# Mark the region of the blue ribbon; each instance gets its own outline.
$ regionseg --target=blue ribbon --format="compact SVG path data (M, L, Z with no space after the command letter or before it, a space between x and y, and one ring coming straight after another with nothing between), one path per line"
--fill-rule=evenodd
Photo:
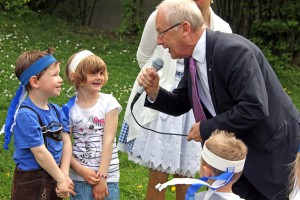
M22 73L19 79L24 86L26 86L28 83L30 79L30 77L37 75L40 72L51 64L58 61L50 54L48 54L39 59L35 62L28 68Z
M14 118L15 112L19 104L19 101L22 95L24 88L25 90L24 86L20 85L13 99L10 104L10 105L8 109L7 117L6 118L4 131L5 133L5 139L3 148L7 150L9 149L8 146L11 140L12 130L11 132L11 127L14 121Z
M46 68L51 64L57 61L51 54L47 54L35 62L20 75L19 79L21 82L21 84L18 89L13 99L12 100L8 109L5 125L4 130L5 135L5 139L3 148L7 150L9 149L8 146L11 140L12 131L11 130L12 126L14 122L15 115L20 104L21 104L21 99L26 95L24 95L26 91L25 87L28 83L31 77L36 75Z
M69 121L69 111L70 109L75 103L76 96L74 96L70 98L67 103L62 106L62 109L68 121Z
M234 174L234 172L225 172L218 176L204 177L198 179L207 182L207 180L211 179L218 180L224 180L224 183L219 186L215 187L210 186L210 187L212 190L216 190L221 187L225 186L227 184L231 181ZM194 184L189 187L185 196L185 199L187 200L191 199L189 198L195 195L194 194L203 186L207 186L208 185L200 184Z
M300 146L299 144L298 152L300 152Z

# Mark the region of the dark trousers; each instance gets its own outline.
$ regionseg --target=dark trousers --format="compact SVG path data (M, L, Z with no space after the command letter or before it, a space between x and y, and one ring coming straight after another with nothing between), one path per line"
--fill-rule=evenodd
M11 200L62 200L62 198L57 197L55 190L56 186L56 181L45 171L41 169L37 170L32 170L26 171L20 170L16 167L14 174L12 187Z
M243 174L236 183L235 182L232 188L233 193L234 193L247 200L288 200L288 198L286 192L287 191L284 191L281 193L276 194L272 199L270 199L266 197L257 190L248 180Z

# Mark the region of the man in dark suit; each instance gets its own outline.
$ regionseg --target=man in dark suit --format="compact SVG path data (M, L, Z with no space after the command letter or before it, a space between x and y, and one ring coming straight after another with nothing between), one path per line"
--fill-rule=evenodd
M215 129L227 130L235 133L237 137L243 140L249 148L243 175L233 188L233 192L246 199L287 199L287 193L288 179L290 171L288 165L294 160L300 141L300 115L288 96L283 89L277 77L261 51L257 46L248 40L238 35L210 31L204 27L200 11L192 0L165 0L158 7L156 26L158 33L157 43L165 48L168 48L172 58L187 58L191 57L195 60L197 69L197 88L206 118L193 125L187 138L202 142L206 140ZM192 87L191 74L189 70L189 59L185 59L185 66L184 75L177 89L170 93L159 86L159 78L156 72L150 68L143 69L138 79L139 84L144 87L147 94L145 106L176 116L184 113L193 108L195 115L200 111L195 109L192 97Z

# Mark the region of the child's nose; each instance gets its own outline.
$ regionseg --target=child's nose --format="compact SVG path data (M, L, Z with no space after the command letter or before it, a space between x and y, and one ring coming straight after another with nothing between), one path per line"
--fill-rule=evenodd
M63 78L62 80L61 76L59 76L59 82L63 82Z

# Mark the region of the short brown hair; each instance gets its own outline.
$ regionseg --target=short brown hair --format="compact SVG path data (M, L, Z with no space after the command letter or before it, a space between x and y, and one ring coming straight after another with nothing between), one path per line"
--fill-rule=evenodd
M108 75L107 68L105 63L99 56L95 55L91 55L81 60L77 67L75 71L75 75L73 80L71 80L70 76L71 72L69 70L69 66L74 58L80 51L71 56L69 59L67 63L66 70L66 77L69 82L75 85L76 89L87 81L87 77L86 74L90 74L99 72L103 72L104 77L104 81L103 86L105 85L108 79Z
M210 151L214 154L224 159L232 161L237 161L245 159L247 154L247 146L240 140L235 137L234 133L222 130L215 130L209 138L205 141L205 145L209 151ZM216 176L221 174L225 172L224 171L219 170L209 165L201 158L201 165L207 165L211 167L215 175ZM240 176L241 176L242 172L239 172L234 174L232 181L237 181Z
M23 52L17 59L15 67L15 73L18 79L19 79L22 73L34 63L38 60L44 56L48 54L53 54L55 50L55 48L49 47L48 49L44 51L34 50ZM50 65L49 66L36 75L38 79L41 77ZM28 83L25 87L27 91L30 91L31 87L30 83ZM59 63L57 62L53 63L55 64L55 65Z

